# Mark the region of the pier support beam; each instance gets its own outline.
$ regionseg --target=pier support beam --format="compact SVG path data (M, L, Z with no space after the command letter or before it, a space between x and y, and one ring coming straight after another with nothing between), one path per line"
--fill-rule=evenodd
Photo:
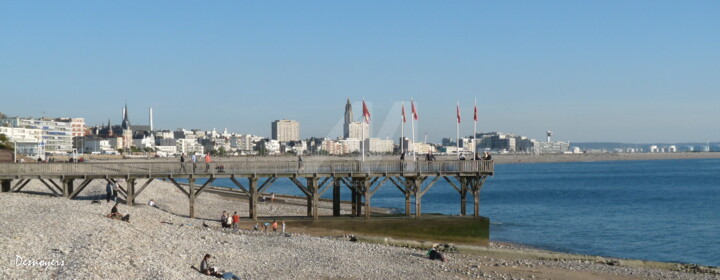
M189 217L191 218L195 218L194 203L195 205L195 178L189 178L188 181L188 185L189 185L188 189L189 205Z
M351 184L354 185L350 187L351 191L351 216L357 216L358 214L357 210L357 205L359 202L357 201L358 197L357 196L357 192L354 187L355 181L353 180L352 179Z
M128 206L132 206L134 202L135 196L136 198L135 191L135 180L134 178L132 179L128 179L127 182L127 195L126 199L127 203Z
M474 200L474 213L473 217L475 218L479 218L480 216L480 191L484 183L488 176L486 175L484 176L479 176L472 178L467 178L470 182L470 190Z
M249 183L249 188L248 192L249 198L249 218L253 220L253 221L257 221L258 219L257 204L258 206L258 178L254 176L253 176L249 178L248 177Z
M318 188L319 190L318 181L318 177L316 176L311 178L307 178L308 191L310 195L308 196L310 203L309 213L313 218L313 220L319 220L319 201Z
M74 187L74 180L72 179L63 179L63 196L67 198L70 198L72 193L73 193Z
M411 197L413 192L413 188L414 182L413 184L414 179L405 178L404 182L405 186L405 192L404 190L405 198L405 216L410 217L412 212L411 207Z
M0 192L9 192L11 188L11 184L12 180L1 180L0 183Z
M467 178L461 177L460 180L460 189L461 187L460 194L461 205L460 208L460 215L462 216L466 216L466 199L468 187L467 180L468 182Z
M341 210L341 201L340 188L341 188L340 184L340 180L334 180L333 183L333 216L340 216Z

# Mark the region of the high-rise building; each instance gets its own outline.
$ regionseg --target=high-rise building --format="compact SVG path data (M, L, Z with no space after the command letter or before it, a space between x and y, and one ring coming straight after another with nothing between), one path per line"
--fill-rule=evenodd
M281 142L296 141L300 141L300 126L299 122L292 120L277 120L272 122L271 129L272 139Z

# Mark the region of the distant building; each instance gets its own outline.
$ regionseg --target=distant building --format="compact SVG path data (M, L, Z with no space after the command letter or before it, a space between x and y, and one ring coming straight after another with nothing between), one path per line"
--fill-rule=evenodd
M371 137L370 132L369 125L362 122L355 122L353 119L352 105L350 103L349 97L348 99L345 108L344 122L343 129L343 139L367 139Z
M42 140L42 133L41 129L33 128L0 126L0 134L6 135L11 142L14 142L15 150L18 154L25 155L35 158L40 157L44 158L44 146Z
M272 123L271 127L272 133L272 139L281 142L296 141L300 141L300 126L299 122L292 120L277 120Z
M1 120L0 123L4 123L8 127L36 129L41 130L41 140L39 144L44 147L44 153L63 154L72 152L73 148L73 137L74 129L76 129L81 119L77 118L75 122L70 118L59 118L55 119L47 118L36 119L30 118L10 118ZM74 123L76 127L72 127ZM82 132L86 129L82 128Z
M488 133L479 133L476 135L477 139L477 143L476 145L477 151L486 150L491 150L500 152L521 153L545 154L556 153L565 153L569 148L569 143L560 141L550 142L541 142L522 136L518 136L511 134L495 132L490 132Z
M387 140L376 138L365 139L365 148L366 152L375 153L392 153L394 148L394 142L391 140Z

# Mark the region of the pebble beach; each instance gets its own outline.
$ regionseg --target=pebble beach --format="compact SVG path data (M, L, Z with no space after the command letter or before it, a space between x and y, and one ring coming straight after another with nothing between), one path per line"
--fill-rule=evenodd
M252 222L247 220L247 201L206 192L196 199L196 218L187 218L188 200L171 183L156 180L137 198L135 206L119 205L119 212L132 215L129 223L106 218L113 204L105 202L103 182L96 180L74 200L52 196L40 182L34 180L19 193L0 193L0 251L0 279L213 279L194 270L191 266L199 267L201 259L206 253L212 254L211 265L233 273L243 279L547 279L720 279L720 270L710 267L573 255L538 250L517 244L495 243L463 253L447 253L448 263L425 258L426 249L365 242L352 242L343 237L296 231L289 225L287 234L251 231ZM299 200L294 202L292 198L283 198L274 203L260 203L258 210L264 220L277 216L305 216L306 209ZM221 230L217 220L223 211L237 212L243 217L240 232ZM320 215L331 215L330 207L321 207ZM144 204L153 198L160 208L154 208ZM343 205L343 214L349 213L349 206ZM100 204L91 202L100 197Z

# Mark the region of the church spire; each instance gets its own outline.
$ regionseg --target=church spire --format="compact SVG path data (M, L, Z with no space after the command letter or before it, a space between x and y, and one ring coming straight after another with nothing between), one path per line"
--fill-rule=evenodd
M123 109L123 113L122 128L128 130L130 129L130 122L128 116L127 107L127 103L126 103L124 108Z

